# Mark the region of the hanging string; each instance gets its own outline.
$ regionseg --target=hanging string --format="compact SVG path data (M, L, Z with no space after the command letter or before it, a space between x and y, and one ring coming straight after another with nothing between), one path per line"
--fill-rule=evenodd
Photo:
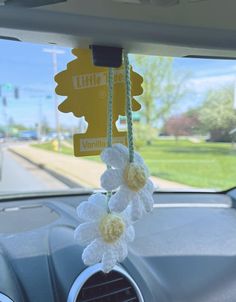
M112 146L112 136L113 128L112 130L113 120L113 87L114 75L113 68L109 68L108 75L108 97L107 116L107 146L110 147Z
M127 53L124 53L125 76L126 88L126 108L127 126L128 138L129 158L129 162L131 162L131 164L134 160L134 150L133 131L132 111L132 103L131 86L130 71L130 67L128 55Z
M108 73L108 96L107 115L107 147L111 147L112 145L113 126L113 89L114 75L113 68L109 68ZM107 193L107 201L108 199L108 202L112 195L112 193L113 192L109 191ZM107 165L107 169L111 169L111 166Z

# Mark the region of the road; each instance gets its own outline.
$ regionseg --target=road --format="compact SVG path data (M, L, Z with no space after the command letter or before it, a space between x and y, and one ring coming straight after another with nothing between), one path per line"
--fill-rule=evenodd
M64 184L50 175L46 172L34 165L12 153L3 147L2 150L2 156L0 156L1 177L0 182L0 194L2 193L27 192L32 191L59 190L68 189L68 187Z

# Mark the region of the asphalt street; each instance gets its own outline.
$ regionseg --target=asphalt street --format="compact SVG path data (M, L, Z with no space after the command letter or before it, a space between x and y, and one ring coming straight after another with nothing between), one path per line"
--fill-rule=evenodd
M0 151L0 193L30 192L35 191L40 191L59 190L68 189L68 187L64 184L43 170L23 159L12 153L8 151L6 147L2 147Z

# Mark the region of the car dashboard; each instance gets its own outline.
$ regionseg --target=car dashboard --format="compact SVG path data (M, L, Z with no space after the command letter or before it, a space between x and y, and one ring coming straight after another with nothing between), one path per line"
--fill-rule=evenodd
M135 241L129 246L129 254L127 259L108 274L101 273L99 264L86 269L81 259L82 247L78 245L74 238L74 230L79 224L76 213L76 208L80 203L88 198L89 193L48 196L26 197L15 198L11 197L3 199L0 206L0 292L3 297L1 301L33 302L88 301L139 301L158 302L233 301L236 295L236 238L235 234L236 224L236 213L234 207L234 190L230 193L175 193L159 192L154 195L155 203L153 212L135 225L136 233Z

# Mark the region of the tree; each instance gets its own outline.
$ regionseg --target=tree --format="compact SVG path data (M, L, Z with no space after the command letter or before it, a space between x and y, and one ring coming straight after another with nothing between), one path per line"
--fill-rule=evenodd
M178 103L185 95L187 91L185 85L186 73L180 72L176 74L173 69L173 58L163 57L146 56L136 55L134 58L135 62L135 66L142 75L144 79L143 85L144 92L140 99L142 106L141 114L146 125L157 127L158 123L165 123L169 115ZM150 143L151 139L147 136L147 142Z
M229 133L232 129L236 128L236 114L235 110L233 106L234 98L234 91L233 86L229 86L213 91L209 91L206 96L205 100L200 111L199 118L202 123L205 130L206 131L210 132L211 140L214 141L230 141L230 137Z
M148 137L150 141L157 138L157 129L153 127L150 125L146 125L142 123L134 123L134 139L135 149L138 150L145 145L147 138Z
M179 136L189 136L195 134L195 130L198 128L199 122L198 117L195 115L191 115L188 113L184 113L184 114L173 116L169 118L165 124L163 131L165 133L168 135L172 135L175 136L176 140L177 140Z

